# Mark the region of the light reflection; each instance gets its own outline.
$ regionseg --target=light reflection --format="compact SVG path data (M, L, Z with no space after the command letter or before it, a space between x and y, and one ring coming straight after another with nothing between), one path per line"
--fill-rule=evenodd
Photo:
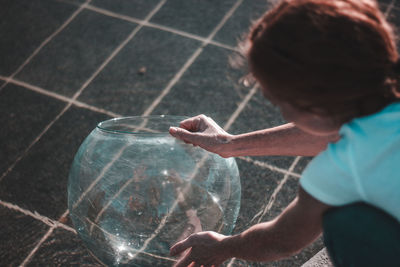
M211 195L212 200L216 203L220 202L219 201L219 198L217 196L213 195Z
M127 247L123 244L119 245L117 248L118 252L122 252L127 250Z

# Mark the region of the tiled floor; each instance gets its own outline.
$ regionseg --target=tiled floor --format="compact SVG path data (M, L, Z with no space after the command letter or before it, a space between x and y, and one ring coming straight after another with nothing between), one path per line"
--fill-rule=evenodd
M256 89L243 86L239 81L246 73L245 69L233 68L228 62L238 54L236 46L252 22L269 7L266 0L87 0L1 0L0 5L0 57L0 224L0 266L93 266L99 264L88 252L76 234L68 218L67 201L67 176L74 154L82 141L98 122L111 117L134 115L165 114L192 116L201 113L208 114L233 134L278 125L284 122L276 109L265 100ZM239 232L254 223L273 218L295 197L299 175L310 158L276 157L242 157L237 159L242 179L242 204L235 232ZM322 240L318 241L298 255L285 260L268 264L260 264L232 261L232 266L299 266L322 248ZM395 1L382 1L382 8L395 24L398 20L395 16L400 13Z

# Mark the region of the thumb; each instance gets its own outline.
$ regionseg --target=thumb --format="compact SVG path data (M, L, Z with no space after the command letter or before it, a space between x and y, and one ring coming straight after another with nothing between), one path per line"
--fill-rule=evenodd
M170 127L169 130L169 132L172 136L182 140L186 142L193 143L193 142L195 138L196 134L188 131L182 128L176 127Z

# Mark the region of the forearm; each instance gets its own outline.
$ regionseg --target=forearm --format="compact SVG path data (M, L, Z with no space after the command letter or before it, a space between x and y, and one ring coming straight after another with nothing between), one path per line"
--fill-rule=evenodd
M322 228L322 217L325 211L332 207L315 199L307 193L300 187L298 195L280 215L272 221L255 225L242 233L234 236L227 237L224 241L224 245L229 253L228 258L233 257L253 261L272 261L287 257L296 253L314 241L321 234Z
M295 253L297 250L289 246L285 246L285 242L282 241L285 237L279 234L275 226L275 221L256 224L242 233L228 238L224 240L229 248L230 253L229 257L233 257L244 260L251 261L266 262L273 261L288 257Z
M295 254L312 242L321 234L322 228L322 219L323 215L331 206L325 204L315 199L300 187L298 195L282 213L273 221L257 224L240 234L232 236L227 236L212 232L202 232L193 234L188 238L177 243L171 248L171 255L174 256L180 254L189 248L191 248L179 261L175 267L184 267L190 265L194 262L197 267L201 265L208 266L214 265L218 266L223 262L233 257L251 261L271 261L280 259Z
M330 142L336 141L338 139L338 135L324 136L315 136L307 133L299 129L292 123L288 123L280 126L263 130L237 135L233 135L227 143L225 148L230 156L260 156L264 155L305 156L314 156L326 148L326 145Z

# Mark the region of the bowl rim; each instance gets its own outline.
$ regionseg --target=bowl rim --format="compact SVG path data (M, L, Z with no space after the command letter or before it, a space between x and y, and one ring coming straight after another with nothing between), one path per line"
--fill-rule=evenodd
M169 126L179 126L180 122L190 117L185 116L170 115L149 115L145 116L124 116L110 119L99 122L95 128L101 131L108 133L121 134L144 135L169 135L168 128L169 130ZM151 129L146 127L147 121L157 121L162 122L168 127L165 131L161 131ZM138 131L124 130L111 129L110 126L128 124L134 128L138 128ZM136 121L139 123L132 123Z

